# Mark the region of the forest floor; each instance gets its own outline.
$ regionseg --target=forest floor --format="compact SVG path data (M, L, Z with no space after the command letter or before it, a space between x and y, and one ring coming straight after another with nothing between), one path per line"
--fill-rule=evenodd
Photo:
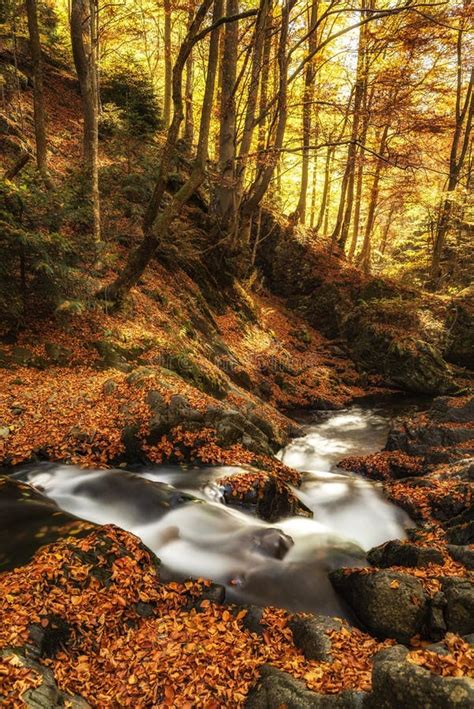
M234 282L204 290L196 263L190 268L168 254L152 264L122 310L113 312L91 300L75 315L66 306L53 316L40 317L41 304L33 302L20 330L3 329L0 347L0 461L6 473L17 464L35 460L61 461L93 468L167 462L223 463L250 466L245 474L233 478L233 496L244 501L249 490L269 491L268 479L278 482L270 491L294 506L289 484L299 484L299 474L278 462L273 455L298 431L291 410L343 408L360 397L393 391L397 384L413 384L414 362L429 394L461 394L436 399L431 410L391 431L387 451L364 459L344 461L347 468L384 481L386 494L406 509L418 525L408 541L372 550L367 568L335 571L331 581L355 612L364 631L339 621L295 617L279 609L265 609L255 621L252 609L228 605L209 581L161 584L157 559L134 536L114 527L78 528L73 535L40 548L30 562L0 576L1 703L6 706L89 706L262 707L323 706L319 693L338 696L339 706L398 706L408 691L428 702L434 690L446 706L469 706L474 688L467 678L474 668L474 653L466 637L473 632L472 461L472 400L466 392L471 373L432 354L434 338L420 348L418 323L387 298L385 314L372 334L376 361L365 369L360 356L368 356L365 341L356 352L354 332L331 326L330 305L308 315L320 287L288 297L283 271L270 275L265 265L251 289ZM54 171L63 177L80 155L79 98L71 78L50 66L46 88L54 145ZM304 264L318 263L316 276L341 294L342 307L352 309L348 293L375 285L314 245L305 245L307 260L293 266L302 273L287 276L305 286ZM127 234L127 243L113 248L113 256L89 275L91 291L110 281L131 242L138 236L137 222L106 196L103 205L110 243L117 233ZM199 233L200 209L193 203L181 215L172 234ZM439 298L430 312L427 330L435 330L450 308ZM23 95L27 137L32 126L31 93ZM410 345L395 351L392 345L401 332ZM104 169L118 161L104 148ZM427 320L426 295L420 308ZM392 297L395 286L382 284Z

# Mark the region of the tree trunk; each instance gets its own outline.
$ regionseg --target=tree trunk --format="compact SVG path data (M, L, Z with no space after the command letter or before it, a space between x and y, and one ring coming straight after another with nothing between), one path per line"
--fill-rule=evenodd
M73 56L80 87L84 122L83 145L84 162L90 185L90 192L93 221L93 235L96 242L100 242L100 204L98 162L98 122L96 54L97 46L96 41L95 0L72 0L71 9L71 36Z
M340 248L344 250L348 235L351 221L354 197L355 162L359 135L360 116L366 84L366 44L367 26L365 25L360 28L356 75L352 126L345 170L342 183L339 207L335 226L332 236L332 243L338 242ZM362 0L361 6L363 12L366 7L366 1Z
M379 192L380 179L383 162L382 158L377 158L371 190L368 212L362 249L359 255L358 262L364 273L368 274L370 272L371 256L371 241L372 233L375 221L375 216ZM386 148L389 126L387 123L383 130L378 151L379 155L383 157Z
M302 161L302 169L299 199L296 209L296 214L301 222L305 224L306 214L306 210L307 194L309 182L309 149L311 138L312 116L313 110L314 88L316 72L315 67L315 61L314 58L306 64L303 99L302 118L302 146L303 150ZM317 45L317 40L316 25L318 17L318 10L319 0L312 0L311 8L308 20L308 30L310 33L308 39L308 53L313 55Z
M193 103L193 73L194 67L193 56L193 52L191 49L186 65L185 96L185 114L184 137L185 143L191 151L194 138L194 126ZM188 29L193 19L193 12L190 7L188 15Z
M36 160L38 169L47 188L51 189L53 186L49 175L47 161L47 141L45 123L46 125L44 102L43 75L41 49L36 0L26 0L26 7L28 23L29 39L30 50L33 68L33 91L34 119L36 150Z
M234 91L237 77L238 33L238 23L227 24L225 29L222 59L220 119L219 142L219 158L218 162L219 182L216 189L215 202L215 211L222 227L226 232L232 229L231 221L232 216L235 212L235 166L236 118L235 95ZM226 16L238 14L238 0L226 0Z
M332 158L335 149L334 146L329 146L327 149L325 165L324 183L320 207L318 217L315 227L316 233L319 233L326 213L326 208L328 203L331 174L330 174Z
M463 79L462 54L462 45L464 29L459 29L457 36L457 43L456 47L457 65L456 103L455 114L455 127L452 140L449 163L449 175L447 187L447 195L444 199L440 208L432 255L431 268L431 285L435 291L439 288L442 278L441 262L446 238L449 231L453 208L453 193L457 188L464 164L470 140L474 115L474 67L471 67L470 77L464 100L462 99Z
M171 7L170 0L164 0L164 97L163 116L164 124L166 129L169 127L171 118L171 105L172 83L172 60L171 37Z

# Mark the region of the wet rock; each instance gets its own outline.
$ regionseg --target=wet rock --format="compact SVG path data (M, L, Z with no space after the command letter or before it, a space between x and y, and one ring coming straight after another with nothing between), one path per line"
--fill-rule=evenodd
M263 633L265 626L261 623L263 615L264 608L251 604L246 607L247 613L241 621L244 628L259 635Z
M374 566L385 568L392 566L417 567L423 567L432 564L443 564L443 556L440 551L432 547L425 547L403 542L396 540L392 540L370 550L367 557L370 563Z
M331 662L333 658L331 654L331 640L328 633L332 631L340 631L342 627L342 621L325 616L313 616L310 618L299 615L294 615L288 625L292 631L294 644L300 649L305 657L310 660L317 660L325 662Z
M384 571L362 572L340 569L330 573L329 577L333 585L352 609L359 620L372 634L384 638L393 638L401 642L407 642L414 636L421 633L427 618L428 610L427 598L420 582L409 575L396 572Z
M142 448L141 441L138 435L140 429L140 425L135 423L127 423L123 429L121 435L121 440L125 448L124 453L125 460L130 463L145 463L147 459L143 452Z
M375 654L372 676L372 692L365 705L369 709L399 709L403 706L407 709L419 709L424 706L433 709L466 709L474 704L474 682L467 678L444 677L433 674L429 671L407 660L408 651L405 647L396 646Z
M474 632L474 584L467 579L452 577L441 578L441 583L442 591L446 599L445 619L446 625L448 630L462 635L466 635Z
M62 709L65 707L72 709L90 709L90 706L84 699L77 695L72 695L59 689L52 671L33 659L24 656L21 650L8 648L0 652L2 657L17 665L23 666L42 678L42 682L39 687L28 689L21 697L23 705L30 709ZM2 690L0 686L0 704L3 705L2 696Z
M298 516L312 517L312 511L303 504L293 493L288 485L269 474L262 485L261 471L256 471L259 476L249 490L245 485L243 491L240 490L239 481L239 476L228 477L222 487L223 496L226 504L245 508L260 518L270 522L274 522L287 517ZM245 474L251 474L251 470Z
M435 459L431 459L433 448L445 448L468 442L474 438L474 429L460 425L453 428L441 425L434 425L423 422L418 425L414 422L401 422L390 431L385 450L392 451L400 450L413 456L424 456L426 462L440 462Z
M282 671L268 665L263 665L260 669L260 677L255 687L250 691L245 705L246 709L275 709L280 706L289 709L329 709L333 707L339 709L356 709L363 706L365 694L361 692L345 691L338 694L326 695L310 691L303 682Z
M443 497L435 496L431 502L431 510L434 517L441 521L451 520L460 515L467 510L472 509L472 504L470 498L471 486L462 484L454 485L450 492Z
M469 570L474 570L474 550L470 549L467 545L448 545L448 551L451 557L456 561L461 563Z

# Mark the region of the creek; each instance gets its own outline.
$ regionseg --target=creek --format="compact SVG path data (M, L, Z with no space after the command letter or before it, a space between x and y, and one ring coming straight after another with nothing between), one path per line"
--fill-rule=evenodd
M302 471L302 486L293 491L313 513L313 518L293 517L270 524L223 503L222 491L217 482L219 478L242 472L239 466L214 466L191 468L165 465L132 471L116 470L85 470L74 466L45 463L23 466L11 476L32 486L35 500L27 507L24 499L6 499L0 488L0 511L6 511L9 522L0 538L0 557L15 555L15 545L31 545L30 537L53 522L59 511L99 524L114 524L136 534L162 560L162 578L180 580L190 576L208 578L226 586L228 598L237 602L279 606L294 610L341 615L345 612L328 579L328 571L343 566L365 565L365 551L390 539L405 537L405 530L411 523L406 514L383 497L380 485L337 468L337 461L349 455L362 455L383 449L393 417L414 407L411 401L353 405L342 411L295 414L303 433L277 455L284 463Z

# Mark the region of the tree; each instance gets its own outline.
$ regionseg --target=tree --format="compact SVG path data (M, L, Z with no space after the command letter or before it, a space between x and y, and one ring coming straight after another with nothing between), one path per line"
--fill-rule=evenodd
M30 50L33 68L33 94L34 116L36 151L36 160L38 169L47 188L51 189L53 185L48 171L47 154L46 120L45 113L43 79L43 71L37 9L36 0L26 0L26 6L28 25Z
M99 242L101 238L100 217L98 134L98 113L97 60L97 43L96 0L72 0L70 21L73 56L80 87L82 103L84 127L83 134L83 152L87 178L89 183L92 209L94 241Z

